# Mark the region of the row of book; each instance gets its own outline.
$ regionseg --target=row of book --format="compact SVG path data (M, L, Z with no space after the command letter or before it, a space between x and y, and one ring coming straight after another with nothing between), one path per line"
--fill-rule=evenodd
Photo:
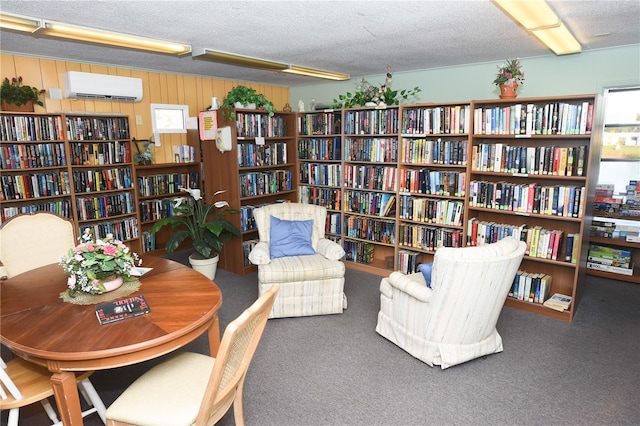
M508 294L509 297L527 302L539 304L543 304L549 297L552 284L552 276L542 273L535 273L519 270L516 274L511 288Z
M632 254L630 250L599 245L591 244L588 251L587 266L588 269L598 270L620 274L629 276L633 275L634 264L632 260Z
M298 115L298 135L322 135L341 134L341 112L331 112L318 113L312 114Z
M300 163L300 178L299 183L304 184L335 186L341 186L342 182L342 169L340 164L330 164L324 163L320 164L316 163Z
M292 175L290 170L273 170L264 172L241 173L239 176L240 186L240 197L252 197L260 195L273 194L283 191L290 191L292 188Z
M137 177L137 183L138 195L141 197L154 196L167 194L178 193L182 191L180 188L199 188L198 181L198 172L186 172L184 173L174 173L153 175Z
M368 264L372 263L374 256L375 248L375 244L359 241L355 241L347 239L343 241L343 246L345 253L345 260L359 263Z
M528 227L524 225L501 224L489 221L482 221L474 217L467 222L467 246L479 246L494 243L506 237L511 236L526 243L525 255L530 257L562 261L577 264L577 256L580 245L580 233L566 233L560 230L551 230L538 226Z
M286 123L284 117L278 116L269 117L266 112L258 113L236 112L236 119L235 121L237 137L286 137Z
M351 213L356 213L384 217L395 215L395 195L390 193L380 192L361 191L345 190L345 203L347 211Z
M604 238L623 239L628 242L640 243L640 225L629 225L615 222L610 220L594 219L591 224L590 231L590 235Z
M466 193L466 184L467 176L465 172L422 169L399 169L399 191L406 192L417 194L453 196L463 197Z
M404 108L402 115L402 134L420 135L425 134L464 134L470 132L470 125L471 113L469 105L458 105L451 106Z
M299 185L299 202L309 204L320 205L325 207L330 210L341 210L341 190L337 188L321 188L303 185Z
M25 214L34 213L42 211L47 211L68 219L72 219L73 212L72 214L70 198L52 201L27 204L22 204L18 206L3 206L0 212L0 222L3 222L9 218L21 214Z
M396 175L397 169L394 167L381 166L363 165L345 164L344 169L344 186L356 189L365 189L381 191L397 191L397 180Z
M19 144L14 144L10 145L4 144L0 147L0 169L14 170L39 168L46 167L65 167L67 164L64 143L60 142L57 143Z
M341 161L342 157L342 143L340 138L319 138L317 139L300 139L298 142L298 158L303 160Z
M355 135L366 134L373 135L394 134L398 132L399 118L399 113L397 108L390 109L378 109L366 110L346 111L344 121L344 134Z
M541 175L572 176L586 176L587 146L562 147L556 146L514 146L501 143L481 143L472 147L472 170L476 171Z
M586 101L579 103L569 103L561 102L541 104L518 104L507 106L481 107L474 109L474 133L492 135L571 135L578 134L583 135L591 133L593 120L593 106L591 102Z
M345 161L357 161L383 163L397 162L398 146L397 138L345 138L344 143L344 147Z
M127 189L132 187L133 183L132 169L120 167L116 168L93 170L74 170L72 174L74 186L74 192L81 193L110 190Z
M144 223L149 222L156 221L163 218L172 217L176 214L174 210L176 206L177 197L173 197L169 198L144 200L139 202L139 209L141 221ZM188 198L182 202L190 202L190 198Z
M143 231L141 235L141 239L143 251L144 253L156 250L157 246L156 245L156 235L151 233L150 231Z
M434 251L440 247L462 247L463 234L461 230L443 228L425 225L417 225L402 223L399 228L398 241L400 247L419 249L429 251Z
M174 163L183 164L192 163L196 161L195 154L195 147L188 145L182 144L184 145L178 145L172 146L172 150L174 158Z
M246 240L242 242L243 254L243 265L246 267L251 265L251 262L249 260L249 255L255 246L255 245L260 241L256 239L252 239L250 240Z
M396 225L394 221L388 221L366 217L350 215L344 215L344 232L347 237L355 238L389 244L395 244Z
M399 250L397 257L397 270L402 272L405 274L409 274L417 271L418 266L420 262L422 255L421 253L408 250Z
M325 228L325 235L329 234L333 234L337 235L341 234L342 230L341 222L341 213L329 212L326 217Z
M546 215L579 218L583 217L585 209L587 195L585 187L565 186L542 186L537 183L523 184L518 184L510 182L470 181L469 205L473 207L480 207L499 210Z
M68 171L55 171L46 173L34 173L23 175L10 175L4 174L0 175L0 180L1 184L0 191L0 201L18 199L29 199L47 196L69 195L71 191Z
M135 201L133 192L121 192L123 193L111 194L105 196L83 197L76 197L76 204L77 216L79 220L101 219L115 216L135 213Z
M442 224L454 226L462 226L464 206L464 202L458 200L438 199L401 195L399 201L399 215L400 219L410 220L427 223L438 224Z
M62 140L64 139L62 119L58 116L29 116L5 115L0 118L0 140L7 141L33 141Z
M103 118L93 117L66 117L66 125L68 138L71 140L116 140L129 139L129 125L128 118L124 117L107 117Z
M239 143L237 146L237 159L239 167L245 167L268 166L287 164L287 143L275 142L277 143L269 143L262 145L258 145L250 143Z
M86 143L70 143L71 157L71 165L102 165L130 163L132 160L131 148L129 142L123 141L106 141L108 142Z
M468 140L444 140L440 138L436 140L428 139L415 139L403 138L402 151L401 155L404 163L419 164L467 165L468 144Z
M82 231L88 228L92 230L92 235L99 239L105 238L108 234L112 234L114 238L121 241L125 241L138 238L139 232L138 219L131 217L117 220L94 223L87 225L82 225Z

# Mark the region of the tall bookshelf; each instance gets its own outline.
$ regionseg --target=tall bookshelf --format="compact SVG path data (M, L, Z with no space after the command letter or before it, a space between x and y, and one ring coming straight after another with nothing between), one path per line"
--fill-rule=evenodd
M200 142L197 130L187 130L187 140L188 144L181 149L182 154L178 153L174 163L135 165L137 180L136 186L140 216L140 229L142 248L143 253L164 254L166 243L172 232L171 227L165 227L156 233L151 235L150 229L157 221L163 218L172 216L175 204L179 198L184 198L186 203L191 201L189 194L179 188L197 188L203 190L202 179ZM189 242L185 241L178 249L186 249ZM210 200L211 194L203 192L206 199Z
M243 275L257 269L248 262L247 256L252 246L259 238L252 215L252 210L260 205L283 201L296 201L298 191L296 135L295 113L277 112L271 117L265 110L234 109L234 117L229 118L222 116L218 117L219 127L229 126L231 134L231 151L221 152L216 147L215 141L203 141L202 149L205 180L204 184L207 194L225 190L216 200L226 200L232 209L236 209L239 213L227 215L227 219L241 230L241 237L226 241L218 265L222 269Z
M588 247L588 234L592 216L592 205L599 168L601 120L600 97L593 95L559 97L477 101L471 103L474 111L468 195L467 224L467 245L488 243L507 234L513 233L528 242L528 248L520 267L521 274L546 274L552 278L549 294L559 293L571 296L573 301L568 311L560 312L547 308L526 293L507 298L506 305L568 321L572 320L579 302Z
M127 116L80 114L42 114L1 112L1 141L3 162L2 185L2 220L12 215L43 210L52 212L73 220L79 231L90 226L98 238L110 233L131 246L132 250L140 251L137 203L135 191L135 171L133 167L131 143Z

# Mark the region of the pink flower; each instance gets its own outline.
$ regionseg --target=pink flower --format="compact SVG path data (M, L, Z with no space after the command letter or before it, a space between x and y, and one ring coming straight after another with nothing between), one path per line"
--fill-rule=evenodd
M70 275L72 276L69 276L67 284L70 289L72 289L75 287L76 281L75 275Z
M117 252L117 250L116 246L109 244L104 246L103 251L105 255L114 256L116 256Z

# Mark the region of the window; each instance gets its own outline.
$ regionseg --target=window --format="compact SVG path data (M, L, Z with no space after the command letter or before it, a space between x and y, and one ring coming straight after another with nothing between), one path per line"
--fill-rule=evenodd
M188 105L156 104L151 104L151 111L153 130L154 133L186 133L187 129L187 121L189 116Z

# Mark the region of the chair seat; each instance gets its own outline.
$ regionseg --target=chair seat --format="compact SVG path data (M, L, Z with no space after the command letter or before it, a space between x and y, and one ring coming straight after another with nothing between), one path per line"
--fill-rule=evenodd
M314 255L296 256L291 256L273 259L267 264L258 266L258 276L260 284L279 284L289 282L295 282L321 280L344 277L345 271L344 263L328 259L319 254Z

